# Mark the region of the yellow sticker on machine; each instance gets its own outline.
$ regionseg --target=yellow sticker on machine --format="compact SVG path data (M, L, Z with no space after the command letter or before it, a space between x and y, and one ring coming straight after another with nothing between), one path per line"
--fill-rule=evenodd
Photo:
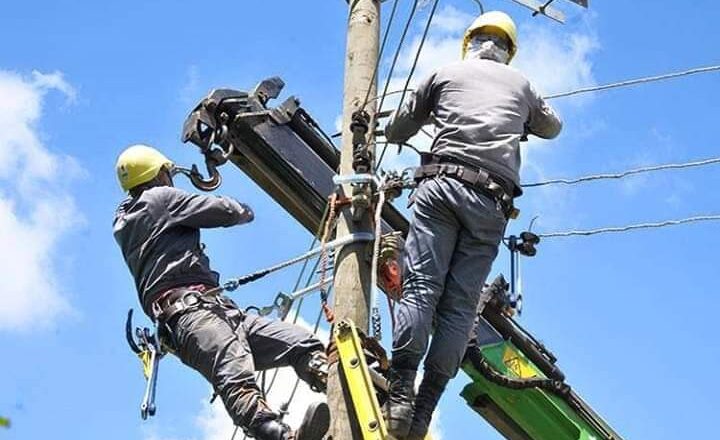
M537 377L536 371L526 358L520 354L514 347L507 346L503 354L503 362L506 367L519 378L525 379Z

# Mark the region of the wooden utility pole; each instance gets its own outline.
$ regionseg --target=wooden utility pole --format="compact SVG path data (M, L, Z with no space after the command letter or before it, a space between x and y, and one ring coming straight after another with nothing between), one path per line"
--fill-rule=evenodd
M349 14L345 66L341 161L339 175L353 175L353 136L350 129L353 113L361 108L369 90L370 101L365 109L373 122L376 105L376 82L374 72L378 57L380 29L380 0L349 0ZM368 243L358 243L344 247L338 254L335 265L334 308L336 322L349 318L361 329L368 331L371 270L366 251ZM341 383L339 363L330 366L327 397L332 419L329 433L333 440L359 440L360 436L349 399ZM353 219L351 208L344 208L340 212L337 230L338 237L355 232L372 232L371 210L367 209L359 219ZM351 185L343 185L342 194L350 197L353 191ZM374 141L373 126L371 123L367 141L370 146Z

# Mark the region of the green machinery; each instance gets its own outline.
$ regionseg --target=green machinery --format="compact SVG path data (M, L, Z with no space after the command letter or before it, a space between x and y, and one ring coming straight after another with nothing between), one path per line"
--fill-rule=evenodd
M477 412L509 440L623 440L620 436L565 383L564 374L556 367L556 357L507 314L510 295L506 281L500 275L485 291L484 300L462 368L473 381L465 387L461 394L471 408Z
M293 96L273 109L267 103L278 96L285 83L276 77L263 81L251 92L222 89L214 90L193 109L183 126L183 140L200 148L209 174L207 179L193 166L192 182L200 189L211 190L221 183L219 167L230 162L246 174L310 232L316 232L321 223L328 196L335 191L333 179L341 157L330 139ZM478 316L477 335L470 343L463 369L473 381L462 391L462 396L470 406L508 440L623 440L620 436L567 385L563 374L555 364L556 357L508 315L508 305L514 305L505 280L498 279L486 291L484 307ZM404 216L390 204L385 204L382 217L384 232L407 233L408 223Z

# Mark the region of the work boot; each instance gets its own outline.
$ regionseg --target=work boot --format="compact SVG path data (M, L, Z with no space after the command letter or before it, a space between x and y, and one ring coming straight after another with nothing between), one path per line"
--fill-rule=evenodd
M294 440L322 440L329 428L330 422L330 414L328 405L323 402L314 402L308 406L304 417L300 426L294 436Z
M251 429L248 434L252 437L258 440L322 440L329 428L330 420L329 408L325 402L314 402L308 406L304 416L302 422L297 431L293 433L290 427L284 423L275 419L267 419Z
M318 392L325 393L327 388L328 362L326 353L320 349L307 354L298 362L296 372L301 379L308 384L313 391Z
M395 369L391 368L389 372L388 399L384 407L384 414L387 425L388 432L394 437L400 439L405 438L409 432L413 411L414 389L414 383L416 375L416 370L400 369Z
M411 425L407 436L407 440L423 440L427 434L433 413L446 386L449 381L449 377L441 374L426 370L419 388L417 396L415 400L415 406Z
M271 419L273 420L268 420L253 428L248 434L249 436L258 440L288 440L293 438L291 428L287 425L277 420Z

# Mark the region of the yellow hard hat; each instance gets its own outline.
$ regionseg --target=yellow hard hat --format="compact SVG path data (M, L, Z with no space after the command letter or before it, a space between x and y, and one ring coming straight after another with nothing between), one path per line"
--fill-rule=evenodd
M503 12L497 11L491 11L481 15L469 26L464 35L462 50L462 57L464 58L466 54L468 44L472 37L480 33L500 34L508 39L510 44L509 51L509 55L508 64L517 52L517 29L515 24L510 16Z
M164 166L171 168L175 164L157 150L146 145L138 144L129 147L121 153L117 160L116 169L119 181L123 190L128 191L137 186L150 181L156 177Z

